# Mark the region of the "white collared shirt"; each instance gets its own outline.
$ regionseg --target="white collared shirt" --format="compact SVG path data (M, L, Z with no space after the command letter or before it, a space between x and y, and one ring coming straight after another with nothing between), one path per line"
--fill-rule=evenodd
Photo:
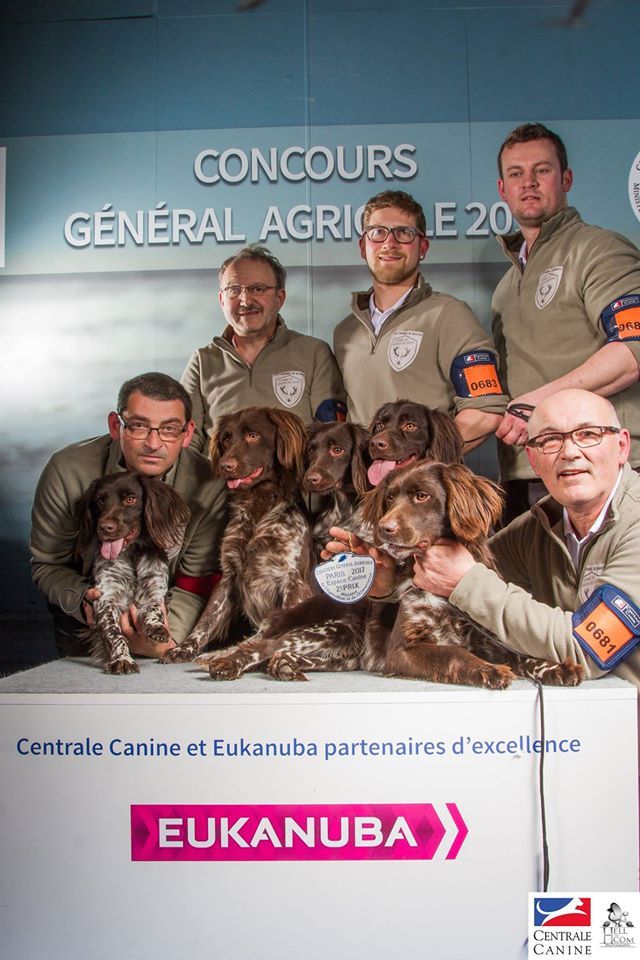
M398 309L411 292L413 288L409 288L390 308L384 311L380 311L375 304L373 290L370 296L369 307L372 325L376 336L378 335L382 326L386 320L392 313Z
M605 520L610 505L620 484L622 476L622 469L621 467L616 481L602 509L587 533L582 539L579 539L575 532L568 515L566 508L563 507L563 527L566 544L574 565L577 569L579 562L581 553L585 545L602 526Z
M519 252L518 257L520 263L523 270L526 266L528 257L528 252L527 243L525 239L522 244Z

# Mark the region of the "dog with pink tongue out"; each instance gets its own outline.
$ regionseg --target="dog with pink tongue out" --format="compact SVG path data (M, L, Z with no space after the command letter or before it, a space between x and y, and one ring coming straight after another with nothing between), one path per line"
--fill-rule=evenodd
M369 452L372 462L367 473L370 484L375 487L393 470L425 458L446 463L462 463L463 440L452 418L447 414L408 400L398 400L382 405L375 415L369 429L370 435Z
M77 505L77 514L80 528L76 548L78 558L93 545L100 552L93 564L92 577L95 588L99 591L93 605L94 622L90 625L88 635L93 656L102 661L106 673L129 674L140 671L131 654L123 628L131 607L137 611L137 626L151 642L168 643L171 638L165 619L165 602L169 581L169 561L179 553L190 516L190 510L176 491L159 479L131 471L120 471L95 480Z
M224 479L230 494L228 498L229 517L221 547L220 564L222 573L195 628L182 644L167 651L161 662L188 662L207 646L227 641L232 625L242 616L255 629L259 629L266 617L275 610L295 605L313 594L312 562L313 558L310 520L302 501L301 492L304 464L305 426L301 419L288 411L275 408L252 406L218 418L210 444L213 473Z

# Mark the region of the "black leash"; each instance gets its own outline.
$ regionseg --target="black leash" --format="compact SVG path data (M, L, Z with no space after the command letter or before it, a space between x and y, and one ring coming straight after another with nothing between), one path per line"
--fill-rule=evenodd
M550 870L547 834L546 811L546 805L544 791L544 758L546 750L545 724L544 711L544 701L542 683L538 680L534 680L538 690L538 697L540 724L540 731L541 747L539 763L539 792L541 816L542 842L543 868L543 880L542 891L546 892L548 888L549 874Z
M526 422L528 422L535 407L533 405L525 403L513 403L509 405L508 404L506 412L511 415Z

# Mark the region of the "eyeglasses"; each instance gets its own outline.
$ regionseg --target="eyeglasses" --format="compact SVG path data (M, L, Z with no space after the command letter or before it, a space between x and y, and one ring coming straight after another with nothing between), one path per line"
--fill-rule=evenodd
M142 421L133 419L126 422L118 413L118 418L122 426L133 439L139 439L143 440L147 439L152 432L157 432L159 437L162 441L170 442L178 440L182 434L186 431L186 424L180 425L171 423L162 425L159 427L152 427L148 424Z
M235 299L241 296L243 292L252 297L258 297L262 296L269 290L275 290L279 288L275 285L271 286L258 283L253 284L244 285L235 284L224 287L222 291L225 295L231 299Z
M579 448L589 448L600 444L605 434L616 434L620 432L620 428L611 426L588 426L579 428L566 432L550 432L530 439L526 442L526 446L538 450L544 454L552 454L560 452L568 437Z
M404 226L389 227L383 226L374 225L364 228L363 232L371 242L380 243L386 241L390 233L398 243L407 244L411 243L419 236L423 236L422 232L416 227Z

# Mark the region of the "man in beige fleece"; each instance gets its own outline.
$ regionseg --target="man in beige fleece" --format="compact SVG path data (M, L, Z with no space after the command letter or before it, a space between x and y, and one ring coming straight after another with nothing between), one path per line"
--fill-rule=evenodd
M497 635L498 639L517 652L561 661L570 656L584 666L586 677L597 677L612 668L616 674L640 685L640 648L633 646L633 635L640 632L640 477L629 467L630 433L621 427L610 401L587 391L572 389L559 392L538 404L528 425L527 454L534 472L543 482L550 494L496 535L491 544L501 576L474 560L465 547L448 539L441 541L415 560L414 585L443 597ZM631 620L616 619L616 611L624 607ZM626 643L627 653L618 660L614 657ZM596 596L607 585L614 590Z
M496 353L491 339L467 304L452 296L433 290L420 271L429 247L424 209L413 197L402 191L384 191L371 198L364 207L359 248L371 274L371 288L353 293L350 313L338 324L334 332L334 350L346 390L349 419L367 425L382 404L402 397L454 415L467 453L493 433L502 420L507 404L496 370Z
M520 226L517 232L497 239L511 265L497 286L492 301L492 330L498 354L501 382L514 403L537 404L561 390L580 388L608 397L631 436L630 464L640 468L640 251L629 240L613 232L583 222L576 209L567 204L573 178L564 144L558 135L539 123L527 123L513 130L501 145L498 156L498 191ZM501 481L507 492L506 522L529 508L545 492L533 474L523 448L527 435L525 422L508 412L496 431Z

